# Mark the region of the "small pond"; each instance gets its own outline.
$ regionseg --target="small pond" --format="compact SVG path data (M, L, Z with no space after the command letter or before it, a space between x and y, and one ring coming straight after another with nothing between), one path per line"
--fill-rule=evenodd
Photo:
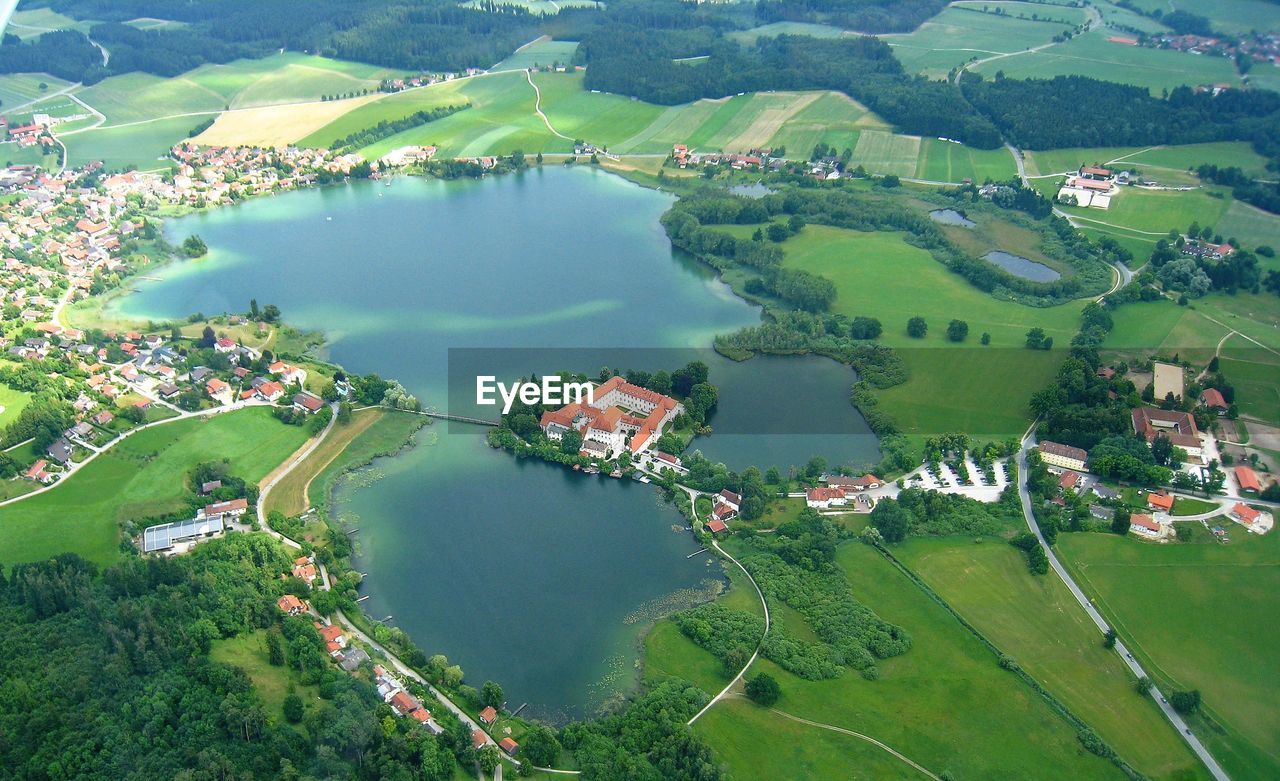
M986 253L983 258L1016 276L1036 282L1050 282L1058 280L1061 276L1059 272L1048 266L1021 256L997 250Z
M929 212L930 218L937 222L948 225L956 225L968 228L974 227L976 223L968 218L962 213L953 209L937 209Z
M728 189L733 194L751 198L762 198L776 192L761 182L751 183L753 184L736 185Z

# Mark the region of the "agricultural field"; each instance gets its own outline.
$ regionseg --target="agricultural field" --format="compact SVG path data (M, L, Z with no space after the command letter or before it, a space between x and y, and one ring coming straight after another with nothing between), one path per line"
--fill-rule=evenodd
M1263 0L1178 0L1176 8L1207 17L1213 22L1214 29L1230 33L1242 34L1255 30L1274 30L1280 27L1280 8ZM1168 11L1171 6L1164 0L1133 0L1134 5L1147 11L1157 10Z
M8 25L2 32L15 35L23 39L34 37L53 30L68 29L87 31L93 22L79 21L48 8L35 8L15 11L10 18Z
M1004 148L993 150L980 150L957 143L942 141L932 138L926 138L921 141L919 159L913 177L929 181L960 182L967 177L978 184L990 180L1001 181L1013 178L1017 175L1016 165L1010 153Z
M1105 534L1069 534L1060 536L1057 548L1082 585L1143 664L1165 689L1200 689L1206 715L1192 720L1195 729L1234 780L1274 778L1280 773L1280 726L1274 706L1280 691L1280 676L1273 667L1258 663L1260 649L1273 648L1280 639L1280 628L1273 619L1280 582L1280 543L1274 534L1259 538L1233 526L1230 544L1153 545Z
M511 55L494 66L492 70L524 69L557 64L568 65L577 50L578 42L553 40L545 37L518 49Z
M831 25L797 22L781 21L767 24L729 34L729 37L745 45L752 45L760 38L772 38L781 35L800 35L818 38L836 38L848 34L844 30Z
M1076 36L1070 40L1043 50L1000 59L975 67L976 72L991 78L1000 70L1009 78L1051 78L1058 75L1081 75L1105 80L1120 81L1148 88L1155 95L1178 86L1223 83L1239 86L1240 82L1232 61L1226 58L1194 55L1190 53L1142 47L1111 42L1107 39L1115 32L1103 29Z
M298 140L299 135L320 130L360 106L377 100L377 96L369 95L344 100L239 109L220 114L213 124L195 137L197 143L211 145L237 145L251 138L254 143L272 146L286 146Z
M60 137L68 149L68 165L79 166L94 160L102 161L107 169L124 169L132 166L144 171L169 168L168 150L176 143L188 137L194 125L200 121L201 117L180 117L151 121L137 125L113 128L101 127Z
M1280 374L1280 355L1263 350L1236 337L1228 340L1229 347L1224 346L1219 368L1234 386L1236 393L1236 401L1242 414L1274 424L1280 424L1280 382L1276 382Z
M1235 237L1243 247L1251 249L1264 245L1275 247L1280 241L1280 217L1261 210L1251 205L1233 199L1226 210L1214 225L1215 231L1229 238ZM1262 264L1274 268L1279 267L1274 260L1269 261L1265 258L1258 257Z
M1031 6L1024 3L975 2L953 4L909 34L879 36L893 47L894 53L906 70L937 78L945 76L954 68L972 60L1000 54L1011 54L1051 42L1055 36L1082 23L1086 17L1081 9L1050 5ZM998 67L1011 59L1003 58L991 64ZM1003 16L994 13L996 7L1004 10ZM983 6L991 9L991 13L982 13Z
M778 680L783 694L775 707L783 713L861 733L887 744L938 776L945 772L957 778L1124 778L1110 763L1084 751L1070 725L1050 709L1042 697L997 665L996 657L948 613L868 546L848 542L837 551L837 563L850 580L853 594L887 621L903 626L914 642L907 654L877 663L880 679L870 682L851 672L835 680L805 681L764 660L756 663L752 672L767 672ZM916 778L912 769L868 743L792 721L736 700L714 707L694 729L716 747L717 755L736 776L758 777L759 767L779 768L778 777L795 777L782 769L800 761L817 776L858 773L864 758L886 764L869 765L865 778Z
M1166 191L1125 188L1113 198L1109 209L1105 210L1066 206L1059 207L1066 213L1094 222L1126 228L1158 238L1172 230L1185 231L1194 221L1203 226L1216 225L1226 212L1229 205L1229 191L1219 187L1206 187L1196 191ZM1213 192L1223 197L1212 197Z
M0 74L0 108L8 115L19 107L39 100L49 94L56 92L69 86L70 83L47 74ZM45 85L44 89L39 88L41 84Z
M1121 756L1150 778L1208 778L1205 771L1150 698L1140 696L1134 688L1135 682L1115 652L1102 648L1102 636L1059 578L1031 576L1024 555L1001 540L937 539L912 539L895 554L1001 650L1013 658L1113 746Z
M4 509L5 523L0 525L0 547L9 563L31 561L63 551L71 551L104 565L119 556L119 523L181 510L187 474L197 463L230 458L232 472L256 483L301 446L308 436L304 427L283 425L266 409L248 409L201 419L189 419L140 431L104 453L53 490Z
M1105 26L1111 29L1118 36L1131 37L1133 29L1148 34L1156 34L1169 32L1169 28L1157 21L1128 9L1104 2L1097 2L1093 4L1099 11Z

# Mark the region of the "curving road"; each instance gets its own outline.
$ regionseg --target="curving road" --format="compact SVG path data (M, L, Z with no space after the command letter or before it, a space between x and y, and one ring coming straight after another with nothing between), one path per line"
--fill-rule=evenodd
M1026 522L1039 541L1055 573L1061 578L1077 601L1104 635L1110 630L1110 626L1069 574L1045 539L1034 516L1031 499L1027 486L1027 454L1036 443L1034 424L1024 437L1017 458L1019 470L1018 488ZM1191 731L1184 719L1168 703L1158 688L1153 685L1149 692L1160 709L1217 781L1230 781L1229 777L1199 739ZM1121 640L1117 639L1114 649L1136 678L1150 678Z
M770 627L770 619L768 606L760 588L752 576L740 562L721 548L714 539L711 544L718 552L738 566L751 582L761 600L764 610L765 630L754 652L745 665L732 680L686 723L691 726L695 722L714 705L729 694L730 690L740 681L751 666L758 658L761 647Z

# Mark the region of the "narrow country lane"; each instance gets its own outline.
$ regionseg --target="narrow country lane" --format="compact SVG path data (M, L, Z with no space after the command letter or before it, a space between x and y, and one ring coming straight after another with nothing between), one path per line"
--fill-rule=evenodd
M1052 568L1067 586L1072 594L1104 636L1112 628L1076 583L1060 561L1053 548L1048 545L1034 516L1031 499L1027 486L1027 455L1036 442L1033 424L1024 437L1017 457L1019 470L1018 487L1025 520L1046 553ZM1153 684L1149 693L1166 717L1208 769L1216 781L1229 781L1229 777L1197 737L1192 733L1184 719L1169 705L1161 691ZM1117 639L1114 649L1136 678L1150 678L1121 640Z

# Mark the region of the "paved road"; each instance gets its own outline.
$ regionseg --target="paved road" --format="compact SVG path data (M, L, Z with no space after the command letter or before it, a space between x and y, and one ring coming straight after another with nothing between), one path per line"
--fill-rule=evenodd
M695 715L686 724L691 725L695 722L715 704L727 695L730 691L743 677L746 672L759 656L760 648L770 628L770 618L768 606L758 585L754 579L741 563L721 548L717 542L713 540L712 545L719 553L737 565L748 578L756 590L764 609L765 629L761 639L751 657L739 673Z
M1067 586L1077 601L1104 635L1111 627L1069 574L1045 539L1034 517L1030 495L1027 486L1027 454L1036 443L1034 427L1024 436L1018 456L1019 476L1019 492L1026 521L1030 529L1036 536L1047 555L1052 568ZM1163 694L1153 685L1150 694L1166 717L1208 769L1217 781L1229 781L1229 777L1197 737L1193 734L1183 718L1167 702ZM1150 678L1122 641L1118 639L1114 649L1136 678Z

